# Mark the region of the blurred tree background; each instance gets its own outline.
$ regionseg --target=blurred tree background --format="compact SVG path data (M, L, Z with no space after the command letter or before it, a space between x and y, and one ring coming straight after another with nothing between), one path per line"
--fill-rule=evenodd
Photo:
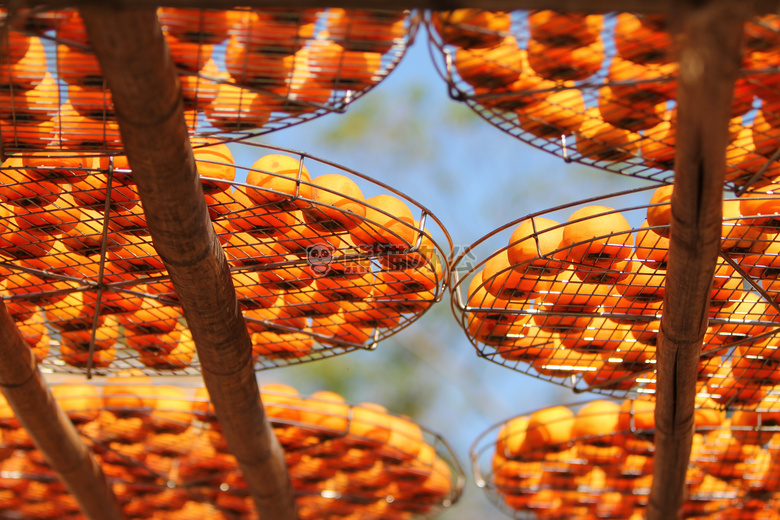
M464 104L449 99L446 83L436 72L428 50L427 33L423 27L399 66L376 88L348 107L346 114L332 114L299 126L264 136L257 141L299 150L348 167L385 183L427 206L445 225L458 252L497 227L528 214L568 202L640 186L647 183L564 161L527 145L487 123ZM339 392L351 403L370 401L382 404L392 412L406 414L425 427L442 435L451 444L468 476L462 501L438 517L444 520L503 517L474 484L467 450L478 434L497 422L543 407L592 399L591 395L575 395L569 390L510 370L480 358L453 317L448 294L416 323L380 344L375 351L355 352L317 362L258 373L260 383L285 382L306 394L325 389ZM254 150L232 144L237 163L252 164Z

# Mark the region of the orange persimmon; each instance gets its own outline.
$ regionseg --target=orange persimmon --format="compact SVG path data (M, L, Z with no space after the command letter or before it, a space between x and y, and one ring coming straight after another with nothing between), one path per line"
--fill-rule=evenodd
M589 267L608 270L621 270L632 252L633 237L629 223L620 213L606 206L586 206L574 212L569 218L566 225L563 229L562 248L568 248L567 260L573 263L575 272L587 273Z
M531 38L528 42L528 61L531 68L538 74L547 79L558 81L574 81L587 79L598 72L604 60L604 43L599 39L588 45L577 47L572 46L560 47Z
M590 45L599 39L603 24L603 15L598 14L564 13L551 10L540 10L528 14L528 21L531 38L548 43L555 46L567 47L574 46L580 47Z
M642 138L637 132L618 127L600 117L599 108L593 107L586 109L584 119L576 135L576 150L585 157L591 157L597 160L610 161L623 161L637 155Z
M234 12L227 10L199 9L194 8L160 7L158 11L158 17L161 25L170 33L181 39L186 41L210 44L218 44L226 39L234 24Z
M522 65L527 65L527 55L525 50L521 49L515 37L510 35L504 38L502 42L495 46L487 48L459 49L455 54L453 64L458 74L463 81L476 88L485 88L489 89L507 87L519 79L524 70Z
M503 35L510 31L511 20L510 13L501 11L489 11L473 8L465 8L448 11L434 11L432 15L433 26L442 39L444 43L462 48L471 48L490 47L499 43L503 39Z
M383 54L391 50L395 43L403 38L406 32L407 12L400 10L395 11L383 10L345 9L332 7L328 9L325 24L326 30L331 38L350 51L375 52Z
M507 250L508 259L515 270L533 271L545 276L554 275L560 272L564 267L566 252L560 250L560 244L563 237L563 228L557 221L541 217L534 217L520 223L513 231L509 241L509 246Z
M312 195L313 205L304 209L303 214L306 222L313 226L335 231L348 230L353 229L362 221L366 214L365 198L359 186L351 178L338 174L325 174L312 179Z

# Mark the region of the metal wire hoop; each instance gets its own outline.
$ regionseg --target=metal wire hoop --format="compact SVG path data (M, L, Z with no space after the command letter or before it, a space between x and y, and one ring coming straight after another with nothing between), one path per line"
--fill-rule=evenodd
M217 160L208 147L195 157L199 170L213 174L201 177L213 226L226 251L235 288L255 342L258 370L319 359L360 349L368 349L413 323L445 295L453 246L451 238L437 217L413 199L360 173L304 153L254 143L248 148L259 157L279 157L297 164L291 175ZM110 373L133 367L154 375L197 374L199 365L164 264L152 246L130 170L116 165L123 157L32 155L31 161L43 160L48 166L25 167L13 157L0 170L5 179L2 196L14 214L5 212L0 219L6 305L40 357L43 372ZM339 185L322 184L317 177L339 181L358 190L343 194ZM58 165L65 160L82 161L83 167ZM249 176L265 179L264 187L249 183ZM62 345L67 346L68 357L62 358ZM218 177L229 171L231 178Z

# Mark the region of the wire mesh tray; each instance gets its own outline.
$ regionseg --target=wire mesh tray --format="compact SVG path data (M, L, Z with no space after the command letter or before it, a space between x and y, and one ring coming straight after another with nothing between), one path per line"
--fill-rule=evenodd
M374 349L377 343L409 325L442 298L447 281L451 239L437 218L415 201L363 175L305 154L253 144L249 151L259 157L251 167L235 166L230 150L224 143L195 149L196 160L214 228L226 254L237 295L251 334L257 370L324 358L362 348ZM124 157L99 157L30 153L9 158L0 168L0 249L4 303L38 356L42 371L104 373L135 367L156 374L198 374L199 362L165 266L152 245L139 198Z
M370 90L393 70L414 38L418 24L415 12L336 9L263 9L203 10L187 8L160 8L158 15L181 82L186 121L192 134L227 140L239 140L285 128L333 112L343 112L350 103ZM115 153L123 148L111 98L77 9L45 12L10 12L4 23L10 25L0 58L0 130L5 155L29 149L60 149Z
M485 120L525 142L563 158L621 174L671 184L675 144L677 68L664 16L625 13L587 14L538 11L489 12L476 9L461 9L453 11L433 12L427 18L431 55L453 98L466 103ZM780 62L780 16L768 15L748 21L745 26L746 42L742 73L736 83L732 108L731 136L727 152L727 189L744 190L764 178L777 177L780 145L776 138L780 124L778 77Z
M551 407L513 418L493 426L478 437L470 449L474 478L492 502L509 516L519 519L608 518L642 518L652 483L654 446L654 402L598 400L583 404ZM751 518L771 518L778 505L775 498L780 480L777 441L780 429L776 418L764 413L762 426L760 413L736 411L730 418L710 399L699 397L694 419L695 429L691 459L686 479L687 499L683 507L683 517L716 519Z
M524 217L493 231L469 247L453 261L452 310L480 356L511 369L572 388L575 392L590 391L620 397L654 397L655 388L655 345L663 309L671 184L650 191L647 187L561 206ZM778 247L777 209L771 209L780 199L768 187L742 198L724 200L721 251L710 296L708 332L704 340L698 378L698 393L711 396L723 408L756 408L769 410L780 409L777 365L778 309L775 261Z
M154 385L150 378L110 378L98 385L84 383L54 385L51 389L58 403L77 426L86 442L91 445L128 518L156 518L160 510L182 519L223 518L257 518L252 500L234 457L230 455L204 388ZM384 407L371 403L349 405L336 393L325 391L306 397L287 385L271 384L260 387L267 414L284 449L302 520L360 513L360 518L383 518L383 514L426 519L457 502L466 477L451 449L442 437L421 427L405 417L389 414ZM0 462L0 499L14 500L14 515L0 518L59 518L66 512L79 519L78 509L6 406L0 408L0 452L6 455ZM32 511L57 511L57 507L45 509L41 503L65 504L58 516ZM204 516L208 511L224 516Z

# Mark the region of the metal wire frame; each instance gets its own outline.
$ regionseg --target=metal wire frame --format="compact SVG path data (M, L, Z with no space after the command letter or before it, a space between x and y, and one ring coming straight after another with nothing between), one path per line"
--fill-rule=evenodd
M673 182L676 102L676 64L671 57L671 42L660 19L639 17L628 13L608 13L601 15L564 15L531 26L529 17L543 14L524 11L505 13L512 21L503 24L483 20L486 13L475 10L471 17L448 23L428 14L425 21L429 36L429 50L437 70L448 85L449 96L468 105L482 118L520 140L572 162L577 162L620 174L667 184ZM776 17L769 15L750 20L746 26L748 44L742 73L735 88L731 140L727 153L726 188L739 195L778 176L777 114L777 91L779 27ZM481 37L484 41L472 48L459 47L453 36L441 37L439 29ZM636 31L626 30L624 16L636 22ZM463 39L469 45L481 38Z
M216 11L200 10L210 16L177 19L169 14L162 23L180 73L187 121L192 135L227 141L243 140L300 124L331 112L344 112L349 104L368 92L395 68L416 36L419 15L409 10L398 19L390 19L387 11L319 9L315 10L264 11L248 10ZM121 142L111 100L83 30L70 16L76 10L53 11L63 14L42 24L28 23L9 14L4 20L5 42L0 48L0 82L9 88L0 98L0 133L5 155L24 150L50 148L109 154L121 153ZM211 40L203 38L212 29L209 20L219 14L232 21L230 32ZM32 37L35 57L10 57L12 49L22 33ZM231 73L226 69L226 54L229 50ZM347 51L340 54L335 51L339 44ZM16 37L10 44L8 33ZM258 12L259 21L251 18ZM5 27L7 20L14 27ZM271 36L262 33L266 28Z
M474 479L491 501L508 516L519 519L544 518L569 518L589 512L600 518L628 518L647 503L652 476L654 424L652 407L628 399L621 402L609 400L596 405L585 402L534 411L495 424L479 435L469 449ZM740 417L738 411L728 418L725 413L704 400L696 412L694 441L687 482L688 502L685 507L685 517L703 517L715 519L741 518L742 511L758 511L777 508L771 492L780 484L780 474L776 469L778 425L761 424L762 413Z
M307 397L278 390L260 388L272 424L283 443L302 515L323 517L333 510L379 515L382 508L414 518L430 518L458 501L465 481L464 472L449 444L438 434L377 407L367 416L365 408L315 394ZM162 393L168 385L153 385L130 378L124 383L105 381L98 385L53 385L55 395L95 451L126 508L134 507L133 496L153 507L174 511L181 510L186 501L205 504L231 518L254 518L249 499L233 457L229 455L207 398L200 397L197 386L175 386L176 393ZM11 458L0 463L0 490L10 489L22 482L56 483L56 478L46 467L40 455L22 446L0 442L0 448L16 449ZM7 439L24 439L15 428L10 428L4 415ZM20 489L18 510L24 512L25 502L33 498ZM141 507L137 517L146 517Z
M484 236L452 261L451 306L456 318L480 357L514 370L572 388L576 392L588 391L613 396L652 399L654 394L655 341L662 314L666 250L663 235L669 224L646 222L663 214L668 202L647 203L652 186L567 204L517 219ZM778 197L773 193L755 193L746 198L725 200L722 248L711 295L709 328L702 351L699 376L699 395L713 397L722 408L772 411L780 407L777 402L776 337L779 330L774 261L777 241L776 215L765 209L760 216L751 209L756 204L772 204ZM551 245L544 238L568 232L568 242ZM576 227L592 226L577 236ZM740 215L740 201L747 204Z
M226 252L237 294L253 339L257 370L316 360L360 349L373 349L380 342L411 324L442 298L449 276L452 242L441 222L425 207L401 193L362 174L301 152L254 144L249 148L260 156L283 155L297 164L294 177L204 159L197 162L202 170L236 169L239 180L262 173L283 184L258 188L243 181L202 178L214 226ZM10 160L0 170L5 177L0 235L5 303L36 352L43 372L110 373L132 368L156 375L198 374L199 363L168 275L148 236L141 206L127 169L113 167L116 158L109 157L107 169L90 162L88 168L64 168L67 180L30 182L19 173L29 171ZM352 206L342 210L314 197L308 171L316 175L340 175L370 196L393 196L412 216L397 216L390 207L376 207L353 194L340 195L337 188L316 188ZM63 174L63 169L52 166L34 169L39 176ZM370 242L357 243L356 235Z

